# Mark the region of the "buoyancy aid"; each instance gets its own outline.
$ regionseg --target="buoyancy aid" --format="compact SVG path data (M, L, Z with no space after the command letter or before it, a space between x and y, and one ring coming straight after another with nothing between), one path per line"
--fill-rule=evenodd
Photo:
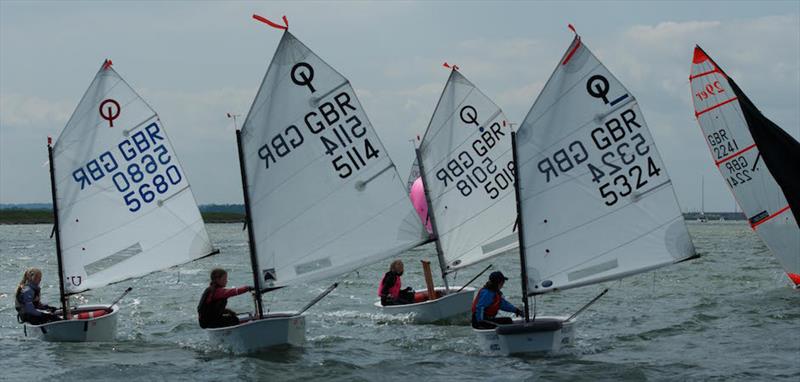
M205 289L197 306L198 317L198 321L201 328L205 328L212 322L222 316L227 305L227 299L220 299L208 302L209 297L215 292L216 287L210 286Z
M493 301L489 306L484 309L484 318L494 318L498 313L500 309L502 298L500 293L485 288L481 288L474 298L472 306L472 314L474 315L477 311L477 304L479 300L481 293L485 290L491 293L494 293Z
M33 290L34 293L33 304L36 308L40 299L40 289L34 287L27 283L23 288L18 288L15 298L15 309L18 313L18 317L21 318L24 313L24 306L23 295L27 289Z
M389 296L396 300L399 299L400 292L401 288L401 278L398 274L394 274L395 279L395 283L388 289L387 294ZM384 294L384 285L387 276L394 272L388 271L383 277L380 282L378 289L378 296L383 298Z

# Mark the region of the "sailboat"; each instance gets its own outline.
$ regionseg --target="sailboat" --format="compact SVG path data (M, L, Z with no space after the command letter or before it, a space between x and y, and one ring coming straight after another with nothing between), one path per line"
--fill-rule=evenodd
M345 274L365 265L407 251L428 239L409 201L404 182L373 128L349 81L288 31L288 22L284 16L284 26L254 14L254 19L284 31L269 67L241 129L236 131L246 215L251 268L255 287L256 310L253 319L235 326L206 330L211 340L237 353L257 352L276 345L301 346L305 338L305 311L336 287L335 283L303 308L296 311L268 313L264 310L263 294L291 285L301 285Z
M705 223L709 220L708 219L705 214L704 205L704 179L705 178L701 177L701 207L700 214L697 220L697 221L701 223Z
M419 186L423 189L444 287L435 289L436 297L406 305L381 306L380 302L374 303L386 313L411 313L415 323L435 322L457 316L469 317L475 287L449 287L448 276L461 269L508 252L517 248L517 235L515 231L515 203L513 199L513 164L510 145L511 127L501 109L460 73L457 66L445 64L450 70L450 74L426 132L416 152L420 173Z
M800 182L797 177L800 160L800 143L762 114L738 86L700 47L696 45L693 56L690 78L695 114L715 163L749 222L752 229L757 232L777 259L795 286L800 285L800 199Z
M212 247L187 178L158 115L113 68L111 61L105 60L54 145L48 136L48 149L61 308L62 320L39 325L25 325L25 333L50 341L112 341L115 337L121 296L110 304L99 304L70 307L69 296L192 261L218 252Z
M570 316L540 316L534 311L532 317L528 302L529 297L623 278L695 257L695 252L669 177L635 98L591 52L577 34L512 139L517 181L515 185L518 206L521 278L525 318L493 329L473 329L483 350L490 353L509 354L558 351L562 346L575 342L576 316L604 294L608 289Z

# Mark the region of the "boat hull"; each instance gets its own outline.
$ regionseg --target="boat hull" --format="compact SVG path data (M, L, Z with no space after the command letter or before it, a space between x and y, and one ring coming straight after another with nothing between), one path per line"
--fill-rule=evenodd
M220 328L205 329L212 344L220 346L225 350L238 354L254 353L280 346L302 346L305 341L305 315L299 315L295 312L278 312L265 315L262 319L248 321L235 326Z
M522 320L516 320L513 325L502 325L504 331L499 327L495 329L473 329L479 346L483 352L499 355L506 355L540 353L551 353L558 352L563 347L574 343L575 321L566 321L567 317L551 317L536 317L536 325L524 325Z
M473 287L465 287L461 292L454 292L461 288L460 286L451 287L451 293L434 300L430 300L417 303L401 305L382 306L379 300L374 305L385 314L398 315L408 315L412 323L417 323L421 324L438 322L450 320L462 320L469 321L471 312L471 306L475 290ZM436 292L444 292L446 288L436 288ZM416 292L424 292L427 290L419 290Z
M52 342L109 342L115 340L116 336L118 314L119 308L116 304L110 307L113 310L109 313L97 318L62 320L39 325L24 324L24 332L26 336ZM100 310L109 308L109 305L85 305L76 307L77 312Z

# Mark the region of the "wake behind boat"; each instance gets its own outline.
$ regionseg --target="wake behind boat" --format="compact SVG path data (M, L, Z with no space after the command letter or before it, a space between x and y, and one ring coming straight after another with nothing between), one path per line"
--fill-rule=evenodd
M61 307L61 320L37 325L25 324L24 332L51 341L111 341L115 338L119 307L115 304L129 292L130 287L112 304L69 307L69 296L189 262L216 253L210 242L192 192L157 113L133 90L112 67L111 62L106 59L53 146L48 136L48 148Z

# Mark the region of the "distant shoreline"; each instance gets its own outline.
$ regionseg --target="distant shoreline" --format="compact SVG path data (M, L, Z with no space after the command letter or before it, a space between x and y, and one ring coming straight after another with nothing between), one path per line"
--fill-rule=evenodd
M0 224L7 225L34 224L53 224L52 210L49 208L39 208L33 209L12 207L0 209ZM201 206L201 214L205 223L244 223L244 213L238 211L244 208L240 205L230 205L225 207L213 206ZM708 212L704 214L708 221L732 220L746 220L744 216L741 212ZM684 218L688 221L697 221L700 217L700 213L696 212L688 212L683 214Z
M4 209L0 210L0 225L14 225L37 224L52 224L53 220L52 209L11 209ZM233 212L205 211L207 212L200 212L205 223L244 223L244 214Z

